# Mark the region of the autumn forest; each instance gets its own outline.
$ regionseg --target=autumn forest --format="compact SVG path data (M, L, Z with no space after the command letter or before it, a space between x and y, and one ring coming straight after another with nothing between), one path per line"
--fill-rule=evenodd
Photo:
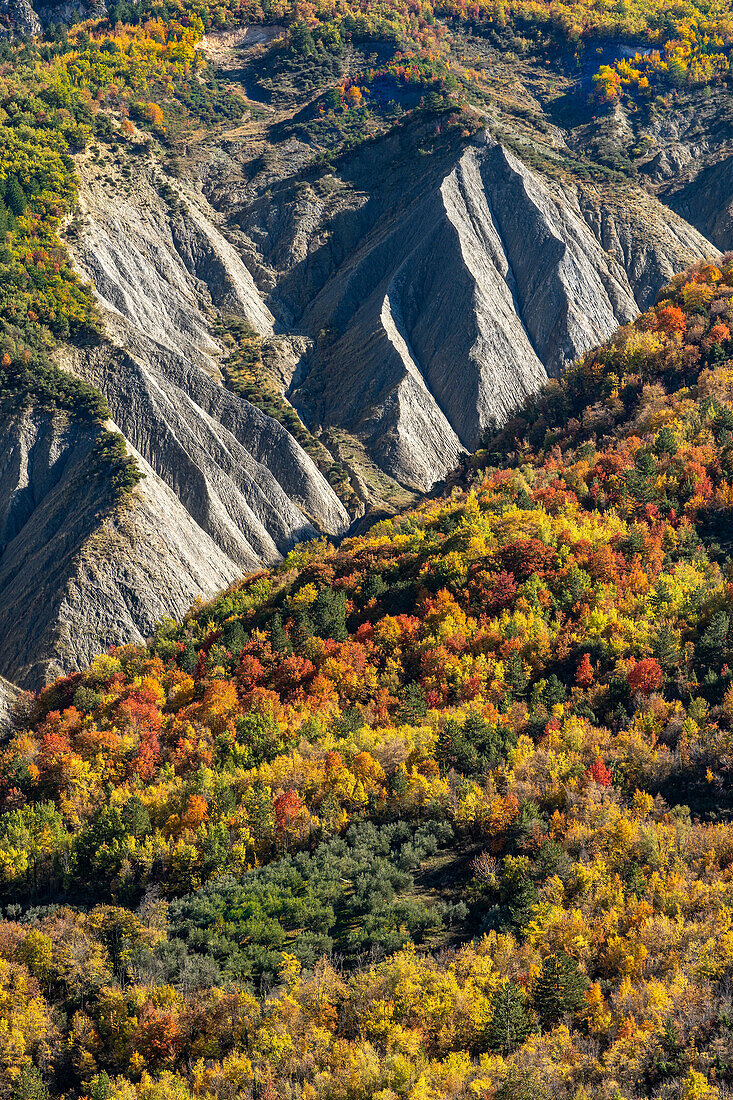
M14 700L13 726L0 742L0 1100L726 1100L733 1092L733 259L730 253L680 272L641 315L528 399L428 495L345 538L299 542L277 566L252 573L178 620L162 618L147 643L111 646L87 667ZM280 28L266 59L276 83L296 76L308 86L301 131L334 151L313 156L320 166L412 121L433 141L467 141L485 122L477 111L491 76L464 63L450 42L456 27L518 52L527 41L587 72L589 112L664 113L680 90L729 95L733 69L733 11L730 0L209 0L111 0L105 15L52 26L42 38L0 36L0 412L59 412L96 435L87 475L106 486L105 509L121 510L142 479L99 389L60 368L57 349L74 340L93 346L104 330L96 297L74 269L79 158L162 155L174 180L178 153L202 128L232 125L243 117L242 95L207 63L203 36L250 24ZM282 397L264 390L259 344L250 326L218 318L229 387L290 428L348 505L356 491ZM597 43L623 43L624 55L594 59ZM589 175L606 183L617 171L600 164ZM344 63L346 48L359 50L359 65Z
M334 1098L677 1098L707 1100L728 1095L733 1081L733 825L729 824L733 720L733 631L729 520L733 499L733 374L730 363L733 261L690 269L664 290L658 304L547 387L465 464L445 493L336 546L321 540L296 548L278 568L250 576L210 603L196 605L182 622L163 621L148 645L115 647L87 668L17 702L17 729L0 756L0 882L5 918L0 926L0 1051L4 1096L25 1100L62 1095L102 1100L274 1097Z

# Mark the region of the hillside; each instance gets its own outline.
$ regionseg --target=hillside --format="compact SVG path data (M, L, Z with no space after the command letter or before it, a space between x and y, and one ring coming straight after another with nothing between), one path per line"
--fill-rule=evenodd
M276 568L251 575L177 621L163 620L149 644L113 647L84 670L14 703L18 731L2 746L0 860L6 916L0 927L2 1088L10 1097L187 1098L594 1098L714 1100L731 1094L731 730L733 726L733 645L729 549L733 492L733 261L690 268L665 288L659 302L544 388L464 465L452 489L334 546L322 539L299 545Z
M208 599L242 572L276 564L303 538L340 537L356 522L404 509L449 474L518 403L651 304L675 272L730 246L730 16L692 2L652 12L642 4L556 7L446 4L299 5L37 4L15 0L0 10L0 191L3 349L2 460L12 517L0 532L0 674L35 690L59 673L79 670L107 644L147 639L161 615L181 617L196 596ZM89 474L97 440L106 458Z

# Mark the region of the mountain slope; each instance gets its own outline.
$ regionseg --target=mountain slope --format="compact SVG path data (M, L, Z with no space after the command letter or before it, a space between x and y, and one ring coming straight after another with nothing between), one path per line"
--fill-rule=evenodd
M117 647L23 703L24 728L5 740L0 758L0 897L9 904L0 927L0 972L8 988L0 1011L17 1029L5 1062L26 1091L109 1100L276 1097L543 1100L560 1097L722 1100L730 1093L730 981L733 964L730 793L733 727L733 595L728 557L733 499L733 259L689 269L664 289L661 301L546 386L472 460L471 483L376 524L359 537L298 547L278 567L241 580L178 622L162 622L148 644Z
M299 540L322 534L339 537L363 514L395 511L448 475L489 430L544 381L649 304L670 274L692 259L715 255L715 247L639 185L655 171L646 152L623 180L589 157L610 125L615 141L642 147L656 125L623 105L582 124L560 119L556 93L570 86L571 59L559 55L550 73L534 47L511 65L489 35L423 25L436 57L376 70L358 34L313 46L295 27L218 34L192 13L180 21L131 23L124 28L93 21L41 43L5 44L16 65L5 90L4 155L0 164L4 344L14 387L34 362L24 427L12 392L5 432L8 454L20 452L24 433L46 433L45 356L93 388L100 405L92 424L67 436L55 473L14 470L8 483L24 517L0 546L6 601L0 671L37 686L47 672L78 668L97 647L147 635L157 615L176 614L199 592L206 597L235 573L273 564ZM89 476L106 415L147 466L149 484L129 493L121 513L113 485ZM114 548L118 569L100 577L101 606L93 595L94 569L78 566L97 534ZM54 497L45 486L65 466L74 473ZM164 532L165 552L151 556L156 531ZM704 167L722 154L710 137ZM13 113L23 87L29 111ZM80 634L85 604L91 611L85 639ZM692 132L679 130L679 144L688 150ZM464 62L471 54L479 67L469 77ZM701 186L714 206L715 183ZM714 110L703 117L712 135ZM48 615L34 594L44 592Z
M689 226L648 203L636 211L605 205L595 197L541 178L489 138L483 136L464 152L436 189L409 201L397 216L393 206L362 236L355 255L338 267L300 321L311 335L325 329L339 334L328 347L316 351L309 373L290 390L290 399L316 421L347 426L363 439L381 466L399 481L424 490L447 473L463 448L473 448L489 424L504 417L550 373L554 373L645 307L665 280L688 259L714 254L715 249Z
M160 169L141 169L128 196L121 178L89 169L80 196L81 231L73 244L78 269L93 282L109 337L66 344L56 360L104 394L117 428L149 467L150 490L144 484L125 506L125 520L101 519L101 505L94 498L80 503L85 519L77 528L68 496L52 508L54 520L40 516L3 554L8 628L0 668L25 686L39 686L46 674L78 668L109 642L145 637L161 615L180 615L197 593L207 597L237 574L275 561L300 538L343 533L350 517L323 475L286 428L221 385L221 346L213 334L212 310L240 315L267 346L273 319L237 251L220 233L202 195L170 180L176 203L161 198ZM312 302L303 297L293 327L314 337L303 359L286 362L280 384L308 424L346 429L397 488L426 489L449 472L495 420L501 420L548 375L644 306L653 290L685 259L715 251L700 236L670 215L662 219L652 200L610 204L593 191L561 186L536 174L486 136L462 151L448 147L399 201L400 175L380 199L362 198L358 221L339 239L339 210L312 225L302 260L280 272L269 308L286 316L285 298L301 283L311 287ZM117 566L95 574L92 547L98 537ZM344 260L324 269L319 241L325 231ZM363 154L352 171L380 178L381 167ZM56 523L67 550L42 544ZM312 210L302 202L289 234L308 222ZM368 508L375 488L374 473L359 489ZM161 555L149 552L159 530L167 551ZM53 584L38 583L54 560ZM528 235L536 243L531 255L522 246ZM371 156L389 156L389 142ZM232 238L244 256L240 229Z
M61 672L82 667L101 649L124 638L144 640L162 615L183 612L197 596L208 597L242 571L209 539L140 456L135 456L146 476L121 505L110 507L109 490L104 477L90 477L90 461L98 433L57 414L28 413L5 426L2 451L4 457L0 573L4 628L0 645L0 661L9 678L23 686L37 688Z

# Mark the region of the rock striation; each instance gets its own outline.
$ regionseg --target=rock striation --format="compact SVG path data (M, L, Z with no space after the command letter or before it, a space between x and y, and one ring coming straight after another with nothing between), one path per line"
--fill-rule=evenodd
M506 417L516 404L583 351L607 338L619 324L627 323L650 302L667 279L684 264L717 251L695 230L647 195L611 202L597 190L541 177L486 134L466 149L440 179L425 178L423 189L398 208L367 199L350 220L361 228L357 245L329 273L297 322L317 341L307 369L296 376L287 394L309 423L343 426L360 438L384 471L419 492L445 476L463 450L474 448L489 425ZM308 286L323 274L324 247L316 231L317 245L282 278L278 291L291 295L295 272Z
M78 266L94 282L109 336L61 349L60 365L97 386L106 395L115 423L146 476L120 507L111 507L105 478L93 475L92 453L99 429L63 415L30 411L0 425L0 604L4 621L0 639L0 673L24 687L37 688L52 677L84 666L107 645L146 638L162 616L181 616L197 597L208 598L245 572L276 562L300 539L345 532L351 518L313 461L281 424L221 386L217 377L220 348L209 332L211 305L242 315L264 335L271 331L272 319L241 260L196 206L172 214L141 185L135 202L113 201L88 184L81 194L85 229L77 253Z
M4 736L12 730L14 723L14 717L15 705L20 693L19 689L13 684L1 677L0 678L0 737Z
M4 625L0 637L0 665L4 676L21 686L36 689L52 677L84 666L110 644L147 637L162 615L182 615L196 597L209 597L236 578L241 571L196 524L174 494L140 456L136 456L146 475L121 508L110 508L109 489L103 477L94 472L91 457L98 433L96 426L80 424L64 414L30 411L6 421L0 434L0 600Z
M713 164L703 167L693 179L677 189L671 190L668 200L675 210L698 228L723 251L733 250L733 154Z
M122 433L173 491L199 525L243 571L275 561L299 539L314 537L320 530L336 536L348 527L349 515L313 461L282 425L218 383L220 347L210 334L210 307L242 316L264 336L272 331L273 320L241 258L202 211L203 198L188 195L172 214L144 176L136 182L133 199L110 202L102 188L87 177L80 201L85 230L75 252L78 266L95 286L111 341L68 350L65 365L103 391Z

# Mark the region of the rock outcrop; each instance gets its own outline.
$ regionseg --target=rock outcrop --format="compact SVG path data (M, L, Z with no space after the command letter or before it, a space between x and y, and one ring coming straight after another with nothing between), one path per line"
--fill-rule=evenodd
M667 200L679 214L691 222L723 251L733 250L733 155L704 168L688 183L678 189L671 190Z
M187 191L181 202L170 181L152 163L138 167L131 185L119 177L112 182L90 160L79 159L82 182L79 205L83 228L76 252L79 267L93 285L104 311L129 320L149 340L217 374L221 349L210 333L212 307L243 317L262 334L272 331L273 320L240 256L204 214L204 198Z
M402 207L381 208L379 200L366 200L351 213L349 232L359 225L359 242L324 280L323 227L313 232L314 247L285 274L271 300L274 311L280 292L291 297L295 271L305 284L324 283L297 321L317 341L308 370L296 376L287 394L309 423L344 426L362 440L381 467L403 484L424 491L450 469L463 449L475 447L486 428L588 347L599 343L648 304L675 270L717 250L696 231L650 197L637 193L611 201L600 191L542 178L486 135L468 148L440 179L426 178L420 194L413 187ZM328 250L333 258L338 242L330 241Z
M14 722L14 716L15 704L21 691L17 687L0 676L0 738L12 730Z
M210 597L240 574L240 568L199 528L175 496L138 454L137 459L147 475L119 508L110 507L109 488L103 475L94 472L91 456L99 430L93 425L80 424L61 413L28 412L5 422L0 439L0 602L4 626L0 636L0 666L5 676L17 684L35 689L59 673L82 667L109 644L146 638L162 615L182 615L197 596Z
M645 178L646 186L721 251L733 249L733 107L726 88L713 86L687 88L677 97L672 110L652 111L643 122L638 116L632 120L636 131L631 140L620 139L617 150L622 156L631 146L638 155L637 166Z
M210 334L210 312L214 305L245 318L265 336L272 330L272 319L241 260L196 205L172 212L141 185L133 202L106 202L91 184L82 193L85 230L77 254L78 265L93 282L107 323L108 336L61 349L59 364L97 386L106 396L117 427L146 476L121 506L112 506L105 476L93 473L92 453L99 429L59 414L29 412L3 421L0 445L0 605L4 619L0 640L0 673L24 687L38 688L50 677L82 667L109 644L146 638L162 616L181 616L198 596L208 598L245 572L278 561L299 539L344 532L351 519L318 468L282 425L226 389L218 381L219 346Z
M136 182L133 199L108 202L103 186L87 176L80 201L85 230L76 250L77 264L94 284L112 342L69 350L65 365L101 389L123 434L175 493L197 523L243 571L275 561L299 539L313 537L320 531L338 535L348 527L349 516L318 468L283 426L219 384L218 361L222 351L210 334L211 306L243 317L264 336L271 332L273 320L242 260L203 212L204 199L188 194L172 213L143 174Z
M0 0L0 37L15 35L31 38L39 36L42 31L41 22L29 0Z
M144 339L141 333L118 319L113 328L116 339L124 340L127 350L105 343L69 350L65 362L73 371L99 387L108 399L113 417L124 435L170 488L193 519L244 572L278 561L299 539L316 537L320 529L337 535L347 528L350 518L319 470L283 426L219 385L193 363Z

